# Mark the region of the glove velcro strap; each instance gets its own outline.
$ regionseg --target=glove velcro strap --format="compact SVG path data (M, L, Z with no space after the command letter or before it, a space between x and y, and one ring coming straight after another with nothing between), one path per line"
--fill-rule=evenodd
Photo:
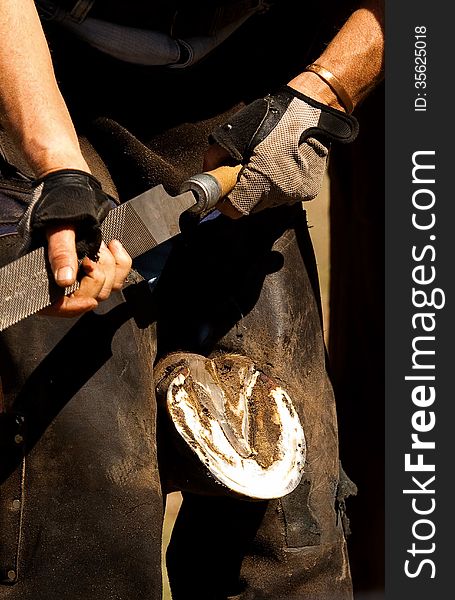
M320 137L321 135L326 139L330 141L342 143L350 143L358 136L359 125L356 118L343 112L333 108L315 100L288 86L285 86L285 90L289 91L293 96L301 100L314 108L318 108L321 112L317 127L307 129L301 134L300 143L310 137Z
M216 129L209 137L210 143L216 143L228 151L233 158L239 162L247 162L254 148L270 134L285 113L294 96L284 89L275 94L254 101L234 114L228 121Z
M266 99L262 98L254 101L231 116L229 120L222 125L216 128L209 136L209 141L211 144L216 143L227 151L237 162L242 162L246 159L251 142L264 120L268 112L268 105Z
M244 163L248 161L255 147L260 143L272 132L284 115L293 99L297 98L307 105L320 111L319 119L316 126L304 129L299 141L300 144L310 137L321 139L326 142L335 142L348 143L354 140L358 132L358 123L355 118L306 96L289 86L285 86L276 93L255 101L238 111L225 123L214 131L209 138L210 143L216 143L228 151L234 160Z

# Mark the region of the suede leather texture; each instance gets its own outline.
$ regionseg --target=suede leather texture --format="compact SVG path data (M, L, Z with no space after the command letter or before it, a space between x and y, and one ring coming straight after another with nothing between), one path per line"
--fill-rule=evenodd
M1 334L1 375L4 391L4 410L10 417L24 412L28 423L20 450L11 443L1 482L1 493L21 493L23 500L20 524L8 503L0 504L0 518L8 525L7 555L0 567L6 574L18 550L17 583L0 585L0 600L118 600L157 599L161 597L160 546L164 493L159 472L169 472L166 457L160 450L161 423L155 432L156 407L151 376L154 358L175 350L197 351L208 356L228 350L248 355L290 391L296 401L308 443L307 468L301 485L290 495L278 501L252 503L228 498L185 494L166 560L174 599L351 600L352 592L340 501L335 403L326 368L316 268L303 210L297 205L268 210L235 222L222 217L188 230L176 243L152 300L133 285L115 296L95 313L64 322L41 316L33 317ZM108 167L122 201L160 182L173 192L183 179L200 170L209 132L239 106L265 94L264 81L273 88L287 76L283 63L291 74L297 68L284 60L291 55L291 34L280 49L268 47L267 39L290 19L285 9L258 24L252 22L192 73L172 74L128 67L106 59L48 31L56 60L57 74L80 132L86 135ZM244 48L251 46L252 35L256 41L250 58L259 68L237 75ZM293 12L296 32L304 17ZM313 18L308 40L318 35ZM152 74L155 87L149 92Z
M11 569L17 573L17 583L0 586L0 598L58 598L75 600L91 598L161 598L161 523L163 507L157 469L154 414L151 408L153 389L147 369L154 342L149 333L137 330L121 294L115 294L100 310L77 320L64 321L40 316L31 317L3 333L1 343L2 382L6 415L20 415L24 420L24 457L18 456L14 438L3 451L9 459L2 458L1 480L2 510L1 520L8 524L14 516L10 508L14 500L21 499L21 520L2 548L2 580ZM18 489L20 473L23 489Z

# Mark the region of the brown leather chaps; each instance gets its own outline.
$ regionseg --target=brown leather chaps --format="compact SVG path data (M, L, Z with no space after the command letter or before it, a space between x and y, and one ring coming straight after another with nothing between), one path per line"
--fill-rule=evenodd
M353 487L340 473L334 396L327 373L316 266L303 209L298 205L269 210L234 222L222 216L190 229L176 241L153 295L138 281L79 319L64 320L36 315L7 330L0 335L0 371L4 397L0 422L0 600L156 600L161 598L161 533L164 496L174 468L156 429L156 409L152 371L155 358L177 350L212 356L223 351L246 355L290 392L300 416L307 442L307 460L303 480L293 493L276 501L252 502L229 497L202 495L185 491L166 560L174 599L350 600L352 594L344 531L344 499ZM172 193L183 178L201 169L208 131L241 101L263 93L266 64L251 77L234 44L247 46L255 30L247 28L191 73L165 73L123 65L74 44L50 35L62 88L78 124L107 165L123 201L160 182ZM275 53L276 65L283 64L291 49L265 43L276 24L269 18L261 44L253 44L249 60L262 52ZM234 74L232 62L244 70L242 96L231 85L223 95L220 86ZM0 238L3 257L14 256L15 236L7 233ZM267 85L273 86L280 78L270 72Z

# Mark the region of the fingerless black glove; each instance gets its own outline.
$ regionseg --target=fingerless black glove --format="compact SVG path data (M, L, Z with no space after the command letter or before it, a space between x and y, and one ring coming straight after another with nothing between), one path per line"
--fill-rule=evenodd
M24 239L23 251L28 251L33 247L45 243L45 236L47 228L63 225L70 225L75 227L76 235L76 247L79 258L86 256L95 261L102 240L100 227L101 223L111 208L115 205L108 195L104 193L98 180L90 174L79 170L63 169L49 174L35 181L32 200L19 225L19 230L22 234Z
M229 152L232 157L245 165L233 190L227 197L236 209L245 215L266 208L282 204L313 199L319 192L325 171L330 143L336 141L347 143L355 139L358 131L358 124L355 118L316 101L289 87L285 87L277 93L255 101L238 112L226 123L216 129L210 137L210 141L217 143Z

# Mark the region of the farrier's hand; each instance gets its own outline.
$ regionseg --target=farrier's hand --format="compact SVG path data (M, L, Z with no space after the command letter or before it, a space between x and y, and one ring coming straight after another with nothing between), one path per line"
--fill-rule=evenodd
M229 216L236 217L283 204L313 199L320 191L331 141L350 142L355 138L358 128L357 119L314 100L287 86L277 93L255 101L238 112L226 123L215 130L211 136L211 141L216 142L207 155L204 168L213 168L223 153L244 164L237 184L219 208Z
M83 258L82 267L85 273L80 282L80 288L73 294L58 301L45 313L72 317L83 313L96 307L99 301L107 298L112 290L120 288L131 267L131 259L118 241L111 242L108 248L101 244L101 235L100 224L113 204L107 195L103 192L99 183L93 176L83 171L66 169L53 172L37 180L32 201L19 226L24 239L24 251L47 241L49 262L57 284L63 287L73 284L78 272L78 260Z
M96 308L100 301L106 300L112 291L121 289L131 268L131 258L118 240L113 240L106 246L102 241L98 254L98 258L96 262L87 257L83 259L81 265L84 275L80 281L80 286L75 292L68 296L64 296L43 312L49 315L64 317L74 317ZM56 229L48 233L49 247L49 258L58 268L60 263L65 266L60 267L65 270L75 255L74 250L74 229ZM60 283L64 286L73 284L75 276L71 280L67 279L67 283Z

